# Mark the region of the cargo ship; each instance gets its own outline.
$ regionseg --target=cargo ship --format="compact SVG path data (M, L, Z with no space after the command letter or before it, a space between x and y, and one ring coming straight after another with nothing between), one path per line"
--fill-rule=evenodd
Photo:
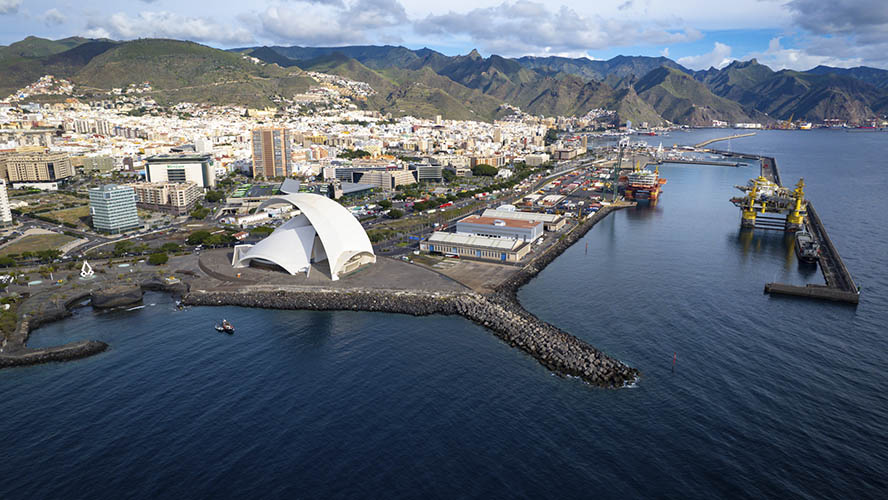
M814 263L819 259L820 249L819 245L811 235L805 231L800 231L796 233L795 240L796 246L795 244L796 253L801 261L807 263Z
M625 198L631 200L657 200L661 190L661 186L667 182L665 178L660 178L658 168L652 172L645 169L637 169L627 175L626 179Z

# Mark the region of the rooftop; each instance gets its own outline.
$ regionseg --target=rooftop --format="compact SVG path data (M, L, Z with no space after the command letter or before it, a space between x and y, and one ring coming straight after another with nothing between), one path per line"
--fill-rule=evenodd
M471 215L457 222L460 223L469 223L474 224L503 226L506 227L522 229L531 229L538 226L543 222L537 221L510 219L499 217L487 217L475 215Z
M556 214L550 214L531 212L514 211L493 209L488 209L483 212L483 217L501 219L507 219L531 221L540 221L548 223L554 222L561 218L561 216Z
M428 242L433 244L437 243L457 245L482 249L490 249L512 251L526 244L525 242L509 238L496 238L459 233L439 232L435 232L428 238Z
M211 160L211 155L207 154L194 154L183 153L179 154L162 154L151 156L145 160L149 163L161 163L184 162L202 162Z

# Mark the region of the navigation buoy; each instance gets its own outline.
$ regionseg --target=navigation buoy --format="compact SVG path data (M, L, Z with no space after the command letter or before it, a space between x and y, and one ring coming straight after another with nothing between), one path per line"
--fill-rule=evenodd
M677 354L675 351L673 355L672 371L674 372L675 367L677 360Z

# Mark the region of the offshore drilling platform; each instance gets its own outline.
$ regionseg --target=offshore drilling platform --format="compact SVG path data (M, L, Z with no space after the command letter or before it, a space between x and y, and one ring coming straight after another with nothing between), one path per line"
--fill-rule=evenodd
M807 215L807 203L804 197L804 180L800 179L795 189L784 188L763 176L751 180L744 186L734 186L746 195L732 198L731 202L741 209L741 228L751 228L781 230L788 232L795 232L803 229Z

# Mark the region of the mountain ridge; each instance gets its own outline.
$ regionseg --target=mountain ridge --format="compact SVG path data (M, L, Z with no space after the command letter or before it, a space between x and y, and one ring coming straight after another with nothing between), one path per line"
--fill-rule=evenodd
M813 121L835 119L858 123L884 118L888 110L888 71L865 67L849 68L815 67L808 71L775 71L753 59L698 71L691 70L666 57L618 56L605 61L584 58L483 56L475 49L464 55L448 56L430 48L412 49L397 45L357 45L337 47L262 46L223 50L192 42L162 39L142 39L124 42L73 37L57 40L30 37L0 48L0 93L6 94L29 84L47 73L66 78L85 88L102 90L150 80L156 100L166 104L183 101L260 106L271 106L315 84L302 70L326 72L368 83L378 93L360 101L362 107L395 114L412 114L426 118L439 114L447 118L493 120L511 105L538 116L582 116L596 109L612 110L614 123L708 125L714 120L729 122L756 121L764 123L791 118Z

